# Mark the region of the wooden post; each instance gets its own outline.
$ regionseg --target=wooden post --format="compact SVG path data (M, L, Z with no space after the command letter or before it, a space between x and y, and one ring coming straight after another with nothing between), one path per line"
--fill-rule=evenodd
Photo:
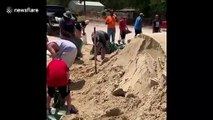
M94 49L95 63L95 74L97 74L97 51L96 38L96 27L94 27Z

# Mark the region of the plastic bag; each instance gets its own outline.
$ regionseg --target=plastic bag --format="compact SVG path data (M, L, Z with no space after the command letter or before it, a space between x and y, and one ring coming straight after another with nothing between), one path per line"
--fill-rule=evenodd
M82 37L83 44L85 44L86 46L87 42L87 35L85 33Z

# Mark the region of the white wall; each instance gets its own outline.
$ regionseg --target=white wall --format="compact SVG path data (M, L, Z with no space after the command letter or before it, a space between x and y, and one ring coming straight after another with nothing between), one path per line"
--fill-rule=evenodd
M84 6L80 5L76 5L73 1L70 1L68 5L68 9L69 8L77 12L77 13L85 11L84 10ZM89 13L91 11L100 12L105 9L104 8L104 7L99 6L101 7L97 6L86 6L86 9Z

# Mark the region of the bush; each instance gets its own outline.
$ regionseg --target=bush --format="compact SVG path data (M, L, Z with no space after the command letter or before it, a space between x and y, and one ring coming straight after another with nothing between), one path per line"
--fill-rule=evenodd
M104 19L105 18L107 14L106 11L101 11L101 15Z

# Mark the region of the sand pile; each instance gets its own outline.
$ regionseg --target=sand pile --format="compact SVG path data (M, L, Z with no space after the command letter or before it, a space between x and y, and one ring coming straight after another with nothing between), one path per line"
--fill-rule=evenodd
M166 56L159 43L152 39L143 40L142 38L131 39L130 45L129 43L122 51L118 51L106 57L110 58L104 63L98 62L98 74L94 74L94 61L89 61L89 52L91 48L91 45L84 46L83 51L84 55L83 62L74 64L71 74L71 78L73 82L71 86L72 88L72 104L76 106L79 110L79 115L74 115L68 116L64 119L71 120L79 119L90 120L157 120L166 120Z

